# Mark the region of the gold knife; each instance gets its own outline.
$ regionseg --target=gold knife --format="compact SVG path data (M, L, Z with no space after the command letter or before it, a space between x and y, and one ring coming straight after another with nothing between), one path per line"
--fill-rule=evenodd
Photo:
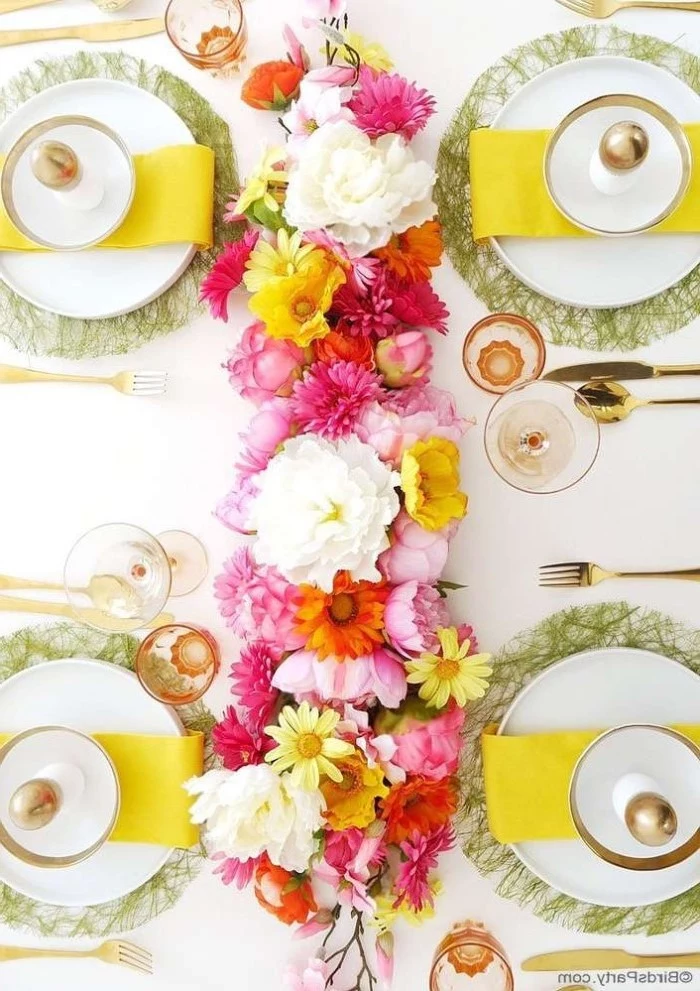
M544 375L544 379L563 382L572 381L578 381L585 382L593 380L628 380L654 378L665 376L692 375L700 374L700 365L653 365L640 361L608 361L606 362L597 362L568 366L553 370Z
M56 2L56 0L0 0L0 14L21 10L44 4L50 2Z
M58 39L72 39L93 42L119 41L151 35L164 31L164 19L160 17L143 19L96 23L39 29L24 29L0 31L0 46L6 46L34 42L40 42Z
M522 971L534 971L583 972L601 970L652 968L681 967L690 968L700 968L700 953L656 955L635 955L619 949L582 949L547 953L532 957L524 961L521 966Z

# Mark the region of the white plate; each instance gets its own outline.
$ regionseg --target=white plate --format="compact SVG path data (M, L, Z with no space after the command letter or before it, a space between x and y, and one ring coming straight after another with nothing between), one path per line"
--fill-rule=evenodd
M514 735L575 729L603 729L627 723L648 722L664 725L675 723L697 723L700 710L700 678L684 665L654 653L628 648L610 648L584 652L570 657L546 669L518 695L501 722L499 733ZM684 892L700 882L700 853L672 868L654 872L635 872L615 867L600 860L579 840L518 843L512 846L513 851L529 870L555 889L585 902L608 906L638 906L661 902Z
M0 278L21 296L37 307L62 315L82 319L106 318L138 309L165 292L188 267L197 249L190 243L135 249L93 249L77 252L0 252ZM0 155L5 154L27 128L52 116L77 114L92 117L106 124L120 135L132 153L143 153L168 145L196 143L187 126L167 104L143 89L120 82L103 79L88 79L61 84L46 90L27 101L5 121L0 130Z
M16 732L42 725L60 725L86 732L121 732L173 736L184 735L185 731L174 712L156 701L142 689L135 674L113 664L93 660L67 659L39 664L14 675L0 685L0 732ZM24 864L0 848L0 880L16 890L38 901L65 906L82 906L99 904L127 895L150 879L164 864L172 852L170 848L149 844L107 843L92 857L80 864L60 869L43 869Z
M598 308L630 305L654 296L679 282L700 262L700 234L644 234L621 238L598 238L594 239L501 237L490 241L504 263L520 280L540 294L572 306ZM639 95L657 102L684 123L700 120L700 95L667 71L645 62L614 56L595 56L571 61L549 69L526 84L504 105L492 124L495 129L522 129L553 128L572 110L588 100L605 94L618 93Z

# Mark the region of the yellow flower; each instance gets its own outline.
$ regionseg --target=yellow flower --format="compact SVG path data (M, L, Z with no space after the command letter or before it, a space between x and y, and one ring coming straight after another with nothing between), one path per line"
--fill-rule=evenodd
M373 896L377 908L368 923L382 932L390 931L399 919L405 919L411 926L418 926L435 915L435 907L426 900L423 909L416 913L405 899L398 908L394 907L396 900L396 895L389 892ZM435 875L428 880L433 897L440 895L444 889L442 883Z
M442 654L423 653L418 659L406 663L408 683L420 685L419 695L430 707L443 708L452 697L461 708L469 701L484 697L492 670L487 663L492 655L486 654L468 655L470 642L467 637L460 647L456 627L437 629Z
M320 262L324 260L324 252L312 244L301 245L302 234L298 231L291 235L284 228L277 231L276 246L260 237L246 264L247 271L244 276L244 283L249 292L254 293L258 291L274 279L287 277L306 270L312 264L312 256L317 256L314 260Z
M344 35L346 44L357 52L360 58L361 62L378 71L389 71L394 68L394 64L385 48L377 42L370 42L358 33L345 30ZM351 61L346 55L345 61Z
M389 789L385 782L381 767L369 768L362 756L357 752L338 763L337 767L341 774L341 780L326 781L320 786L328 807L324 814L332 830L341 831L352 827L363 828L369 825L376 819L375 800L387 796Z
M271 337L291 340L301 347L306 347L315 339L325 337L330 329L325 317L337 289L347 280L341 268L329 260L323 252L318 259L315 252L307 256L307 264L303 270L291 275L268 281L249 301L250 310L265 323L267 332Z
M405 507L410 516L429 532L441 529L452 519L460 519L466 514L468 496L459 490L459 450L453 442L444 438L432 437L425 441L418 441L404 453L401 465L401 486L405 496Z
M291 784L306 790L313 790L319 787L321 773L336 781L342 781L342 772L335 766L335 762L353 752L353 746L334 737L333 733L340 717L334 710L327 709L322 712L303 701L296 710L293 706L285 706L279 717L279 725L268 726L265 732L279 744L265 756L279 774L292 767Z
M275 147L267 150L260 161L252 172L236 203L235 210L237 214L242 215L256 203L261 201L266 208L275 214L280 208L278 200L270 189L285 187L287 180L287 173L278 167L286 162L286 151L280 147Z

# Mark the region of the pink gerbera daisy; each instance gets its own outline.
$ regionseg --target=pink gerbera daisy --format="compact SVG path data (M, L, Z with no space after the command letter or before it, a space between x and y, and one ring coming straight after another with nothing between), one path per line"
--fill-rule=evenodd
M371 283L364 290L349 283L341 286L334 296L332 310L333 314L342 320L343 328L352 336L375 336L382 338L390 334L399 321L393 310L393 294L391 284L384 269L379 269Z
M200 288L200 301L208 303L212 317L228 322L228 299L231 292L241 284L245 270L246 263L259 238L259 231L248 230L239 241L224 244L223 250L216 259L212 268L203 281Z
M222 851L210 855L210 859L219 861L213 873L220 876L223 884L228 885L234 883L239 890L243 890L250 882L254 876L255 870L259 862L259 858L250 858L244 862L236 858L226 857Z
M214 753L222 759L224 767L231 771L235 771L246 765L263 763L266 754L274 744L270 739L253 732L241 722L233 706L228 706L224 712L223 719L213 727L211 734Z
M362 66L359 76L359 85L347 107L355 114L355 124L373 139L388 133L397 133L410 141L426 124L435 111L435 99L424 89L420 89L399 74L378 73L366 66Z
M447 320L450 314L446 306L433 290L429 282L404 283L393 277L387 280L387 295L391 297L391 314L396 320L413 327L430 328L443 334L447 333Z
M419 912L427 905L433 906L434 896L430 886L429 875L437 867L439 855L453 848L457 839L451 824L447 823L427 836L421 835L417 830L399 846L405 859L400 867L395 880L394 889L398 896L394 904L395 909L406 900L415 912Z
M261 730L269 722L280 694L278 690L272 687L272 678L275 670L282 658L283 652L278 646L262 641L248 642L242 649L239 659L232 664L230 676L233 682L231 691L238 699L244 710L243 720L246 725L254 729Z
M331 364L316 362L308 368L302 379L296 382L291 400L295 419L301 430L315 433L332 440L347 436L352 433L358 418L365 408L384 393L379 375L366 367L350 361L337 361Z

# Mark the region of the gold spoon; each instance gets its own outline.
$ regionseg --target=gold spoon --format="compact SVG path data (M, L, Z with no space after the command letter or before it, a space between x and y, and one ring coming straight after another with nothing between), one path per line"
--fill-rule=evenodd
M625 822L632 836L641 843L650 846L661 846L667 844L677 833L677 819L675 811L668 801L656 793L644 792L633 797L628 803L625 809Z
M579 395L588 402L588 407L583 403L579 403L579 409L588 416L592 410L595 419L600 423L612 423L624 420L636 409L643 406L662 405L700 404L700 397L694 398L680 398L640 399L629 393L627 389L617 382L609 381L594 381L585 384L577 390Z

